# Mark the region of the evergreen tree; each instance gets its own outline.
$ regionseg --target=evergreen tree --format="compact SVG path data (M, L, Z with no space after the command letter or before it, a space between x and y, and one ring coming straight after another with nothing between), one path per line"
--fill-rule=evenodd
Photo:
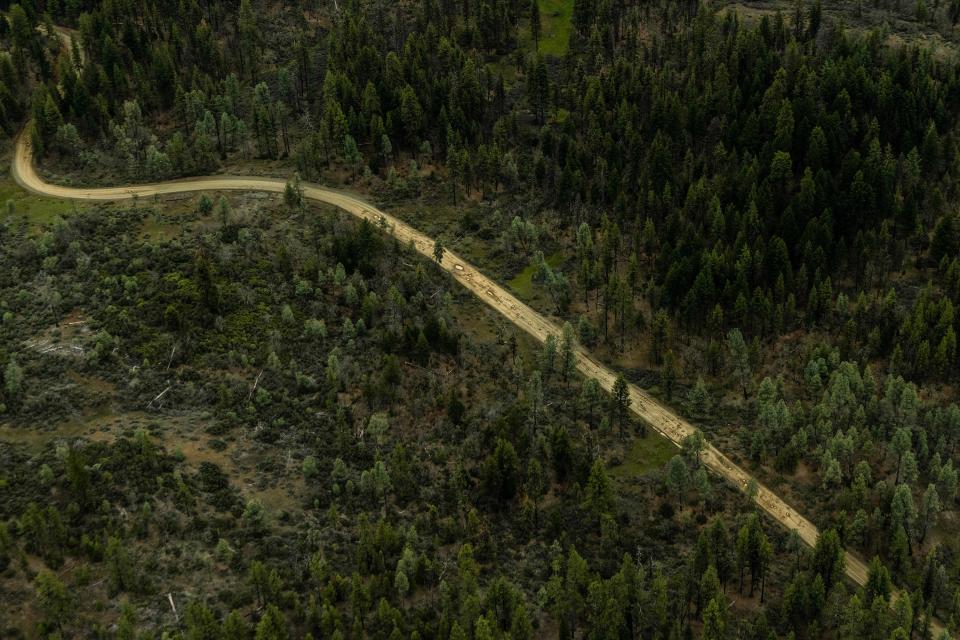
M529 11L530 15L530 32L534 45L534 51L539 53L539 45L542 27L540 13L539 0L530 0L530 7Z
M674 456L668 464L667 475L667 482L670 487L676 494L678 506L683 506L683 495L689 479L689 473L686 465L681 456Z
M945 258L951 259L957 257L960 252L960 225L954 212L949 212L942 216L935 226L930 244L930 255L932 259L938 262Z
M20 396L22 391L24 376L23 370L19 365L15 357L11 356L4 370L4 388L8 402L16 401Z
M255 640L289 640L289 635L286 622L280 610L274 604L269 604L256 627Z
M733 375L740 385L744 400L747 400L747 391L752 375L750 361L749 350L740 330L735 328L730 331L727 336L727 345L731 359L731 366Z
M73 618L75 609L75 602L73 597L56 575L46 570L41 570L33 581L40 609L43 614L45 622L58 630L60 637L65 637L65 628L68 627Z
M611 405L612 422L616 422L619 428L619 434L621 438L625 438L625 424L628 419L628 412L632 402L630 395L628 384L623 376L619 375L616 379L612 390Z
M304 193L299 174L295 172L290 180L286 183L283 196L284 204L291 210L300 210L304 205Z

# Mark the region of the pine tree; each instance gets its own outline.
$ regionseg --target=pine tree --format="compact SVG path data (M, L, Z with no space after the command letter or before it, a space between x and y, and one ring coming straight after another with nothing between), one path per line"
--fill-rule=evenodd
M683 494L689 479L689 473L686 465L681 456L677 455L672 458L668 464L667 473L667 483L676 494L678 506L683 507Z
M560 365L562 377L565 385L575 373L576 369L576 336L573 327L569 322L565 322L562 329L562 337L560 347Z
M628 384L622 374L616 378L612 392L612 416L619 428L619 434L621 438L625 438L625 425L628 419L628 411L632 403L629 390Z
M400 96L400 114L406 136L407 142L412 146L419 139L423 122L423 110L416 94L410 85L406 85L403 89Z
M213 638L218 636L220 631L220 626L212 610L202 602L198 601L191 601L187 607L185 617L187 636L189 640L204 638Z
M812 565L813 571L822 576L826 587L829 588L842 577L845 560L843 547L838 534L833 528L821 533L816 543L813 554Z
M677 376L676 366L676 357L672 349L667 351L664 357L664 362L660 372L660 378L661 384L668 402L672 400L674 388Z
M514 609L511 621L509 636L512 640L532 640L534 632L533 626L525 606L523 602L519 602Z
M111 588L115 591L133 591L136 587L136 575L134 563L129 547L116 537L109 537L104 555L109 571Z
M896 484L900 482L900 476L904 454L910 451L912 445L911 441L910 430L903 428L898 428L895 432L891 442L891 447L893 451L897 456L897 471L895 480Z
M956 213L950 211L940 218L935 227L930 245L930 255L933 260L939 263L942 259L946 257L951 259L957 257L960 252L960 221L958 221Z
M586 410L587 414L587 425L592 429L594 426L594 410L600 399L601 392L598 384L596 380L592 378L588 378L583 383L579 401L580 406Z
M255 640L289 640L289 634L287 630L287 625L282 613L274 604L268 605L264 614L257 625L255 635Z
M481 477L486 493L500 504L504 504L510 501L515 497L517 490L517 478L519 466L519 459L512 444L502 438L498 438L493 453L485 459L481 466Z
M223 622L223 638L235 638L241 640L247 640L250 636L250 630L248 625L241 615L236 610L232 610Z
M577 32L585 36L593 19L593 8L595 4L594 0L574 0L572 14L572 23Z
M692 412L696 415L701 415L707 411L710 403L710 397L704 381L702 377L698 376L695 384L688 394L688 399Z
M252 8L250 0L241 0L239 12L239 28L240 44L239 51L241 68L251 80L255 81L257 77L259 54L259 31L256 21L256 15Z
M749 349L739 329L735 328L730 331L727 335L727 344L731 359L731 366L734 376L740 384L744 400L747 400L747 391L752 375L751 371Z
M710 599L703 615L703 630L701 636L702 640L724 640L726 637L726 622L724 613L723 598L722 597Z
M550 86L548 72L546 64L542 57L537 56L528 75L528 95L537 123L541 125L545 122L550 90Z
M867 583L864 587L865 599L871 602L877 597L882 598L885 602L889 600L891 594L892 586L890 576L888 571L881 561L879 557L874 556L869 565Z
M525 398L529 408L529 418L530 430L529 435L532 440L538 430L542 417L544 401L543 388L543 380L540 371L536 370L531 375L525 394Z
M15 401L19 399L23 385L24 374L15 357L11 356L4 371L4 387L8 401Z
M39 572L34 580L34 585L37 597L37 602L47 624L53 625L58 629L60 637L67 637L64 632L65 627L69 625L73 617L75 609L75 601L62 582L58 579L56 575L44 569Z
M539 0L530 0L530 29L531 37L534 43L534 51L539 53L539 44L542 28L539 4Z
M593 513L598 522L602 516L611 514L614 507L614 494L603 461L598 459L592 465L586 488L586 505Z
M64 122L60 111L50 92L42 85L33 95L33 123L34 133L33 140L35 153L42 157L53 144L57 130Z
M135 640L136 636L136 627L137 623L135 610L130 603L124 603L121 608L121 614L117 626L117 631L116 640Z
M668 347L670 332L670 322L669 317L665 310L659 309L654 315L650 336L650 348L651 358L656 365L661 365L663 361L663 356Z
M304 204L304 192L300 181L300 177L299 173L295 172L290 180L286 184L284 190L284 203L289 209L293 211L301 209Z

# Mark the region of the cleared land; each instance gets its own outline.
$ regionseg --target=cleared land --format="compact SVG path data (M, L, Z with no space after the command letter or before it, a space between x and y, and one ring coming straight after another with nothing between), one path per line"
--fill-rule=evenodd
M539 0L542 28L542 35L540 41L540 52L545 55L563 56L568 49L572 18L573 0Z

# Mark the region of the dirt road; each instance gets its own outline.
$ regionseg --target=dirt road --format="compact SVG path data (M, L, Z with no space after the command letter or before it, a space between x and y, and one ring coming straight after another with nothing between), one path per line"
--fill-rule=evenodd
M286 182L275 178L232 176L215 176L120 187L96 188L76 188L47 183L36 173L28 134L21 134L16 143L12 172L14 179L26 190L46 196L83 201L115 201L169 194L205 191L254 191L282 193ZM550 334L560 336L560 327L529 307L449 249L444 254L441 266L456 280L485 303L542 343ZM304 182L303 189L306 199L332 205L377 225L386 225L403 244L412 243L418 252L433 260L434 240L400 220L352 195ZM634 385L630 385L631 409L641 419L679 447L685 437L696 432L692 425ZM817 528L795 509L760 483L756 498L757 504L787 529L796 530L803 541L813 547L819 534ZM752 476L708 442L702 454L702 461L709 469L744 492ZM596 361L585 349L577 352L577 368L584 375L596 379L606 391L612 390L616 377L615 371ZM860 586L866 583L868 572L865 562L847 552L846 557L846 575ZM59 31L60 37L69 44L69 32ZM936 624L935 636L943 629Z
M214 176L131 186L100 188L76 188L47 183L36 172L28 136L22 134L17 141L12 169L15 180L26 190L52 197L85 201L114 201L198 191L254 191L283 193L285 180L273 178L230 176ZM541 342L551 334L559 336L560 327L526 305L449 249L444 254L442 265L456 280L484 302ZM302 187L307 199L332 205L377 225L386 224L403 244L412 242L418 253L433 259L434 240L398 219L349 194L306 183ZM696 429L636 386L630 385L632 408L635 414L678 446ZM814 545L819 533L814 525L768 489L760 485L757 497L758 504L789 529L795 529L807 544ZM702 455L703 464L744 491L751 476L708 443ZM596 379L605 390L611 391L617 375L582 349L577 352L577 367L582 374ZM848 559L848 573L858 584L865 582L867 573L865 564L851 555Z

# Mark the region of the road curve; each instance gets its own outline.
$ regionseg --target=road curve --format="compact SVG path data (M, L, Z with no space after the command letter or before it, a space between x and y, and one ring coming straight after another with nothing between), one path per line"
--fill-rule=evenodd
M27 125L16 141L11 171L16 182L27 191L46 196L88 202L107 202L202 191L284 192L286 181L277 178L233 176L212 176L117 187L93 188L69 187L45 182L36 171ZM500 285L452 251L446 250L440 265L459 283L500 314L542 343L551 335L559 336L562 332L559 326L520 301ZM390 229L395 237L404 244L411 244L423 256L433 260L434 240L402 221L353 195L303 182L303 195L310 200L335 206L359 218ZM635 385L629 384L632 412L678 447L696 428ZM756 503L773 518L789 530L795 530L806 544L814 546L819 534L818 529L795 509L758 481ZM745 493L752 476L707 442L701 456L702 463L710 470ZM576 355L577 370L585 376L596 379L605 390L611 391L618 374L596 360L583 348L578 348ZM868 575L867 564L846 551L846 576L858 585L865 585ZM57 28L58 37L69 46L70 34L68 30ZM942 625L933 623L935 637L943 631Z
M49 197L92 202L118 201L163 195L205 191L253 191L283 193L286 181L276 178L232 176L213 176L127 186L98 188L69 187L46 182L36 173L29 136L22 133L16 143L12 171L15 181L26 190ZM529 307L454 252L446 250L441 264L459 283L514 324L542 342L550 335L560 336L560 327ZM400 242L413 245L419 253L433 259L434 240L402 221L354 196L308 183L303 183L304 198L337 207L357 217L391 229ZM641 419L678 446L696 430L692 425L636 386L630 384L631 410ZM796 529L802 539L811 546L815 544L819 532L813 524L766 487L758 485L757 503L773 517L789 529ZM752 476L734 463L712 445L707 444L700 458L707 467L742 490L746 489ZM596 379L605 390L612 390L617 374L580 347L576 355L577 368L583 375ZM848 554L846 571L855 582L862 584L866 582L867 568L863 562Z

